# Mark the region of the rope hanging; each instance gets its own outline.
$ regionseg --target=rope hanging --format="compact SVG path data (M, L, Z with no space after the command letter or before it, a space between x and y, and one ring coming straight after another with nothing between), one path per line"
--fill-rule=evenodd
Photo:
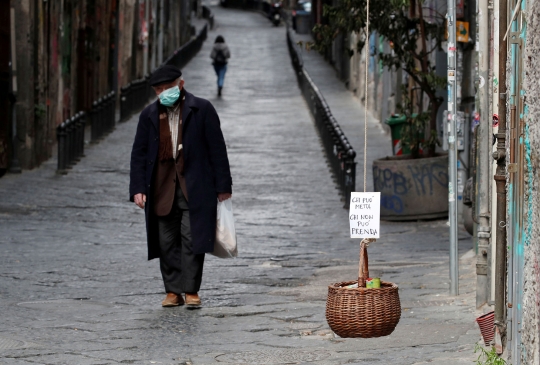
M359 272L358 270L358 287L366 287L366 281L369 277L368 256L367 249L370 243L377 241L373 238L366 238L361 240L360 247Z
M370 0L366 0L366 45L367 45L365 61L365 100L364 123L365 127L364 134L365 134L364 143L364 192L367 192L367 131L368 133L367 124L367 119L368 95L368 71L370 51L369 40L369 17L370 13L369 10Z
M370 0L366 0L366 45L367 45L365 61L365 97L364 120L364 154L363 158L364 168L363 172L364 184L364 193L367 192L367 145L368 137L367 139L368 131L367 111L368 103L368 71L370 51L369 44L369 10ZM358 287L365 287L366 280L369 276L367 248L371 242L375 242L376 240L372 238L366 238L361 240L360 247L360 254L358 280Z

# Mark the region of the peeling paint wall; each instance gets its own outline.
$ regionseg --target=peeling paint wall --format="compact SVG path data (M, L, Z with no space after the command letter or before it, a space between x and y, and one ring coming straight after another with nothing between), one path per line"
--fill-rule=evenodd
M9 98L10 88L10 52L2 52L0 55L0 177L6 172L10 153L11 127L11 103ZM0 49L5 50L10 50L10 0L0 0Z
M134 24L135 0L120 0L120 15L119 24L120 38L119 47L119 68L118 72L119 84L123 86L127 84L131 81L131 63L133 41L132 41Z
M525 55L524 59L525 75L524 83L525 97L525 104L524 115L526 123L524 137L525 150L524 163L526 168L525 179L524 218L525 252L523 298L522 349L521 354L522 364L540 364L540 227L540 194L538 194L538 176L540 156L540 122L537 117L540 113L540 85L538 81L540 77L540 0L529 0L527 6L528 10L525 14L527 18L527 37L525 45Z
M4 6L2 16L9 16L9 6L13 7L15 12L16 46L19 85L16 105L17 123L17 149L22 169L32 169L51 157L56 144L56 126L80 111L88 111L96 100L112 91L116 85L123 86L135 79L143 77L142 46L140 39L139 18L144 15L144 0L58 0L52 1L30 0L10 1L0 0ZM190 38L190 25L188 19L189 0L166 0L167 15L165 27L167 32L164 42L164 60ZM11 138L6 137L11 127L10 121L4 117L0 125L0 175L8 167L6 161L8 157L7 149L11 150ZM118 65L114 58L118 50ZM3 27L1 35L7 33ZM119 39L116 45L117 29Z
M32 147L34 132L34 101L35 87L23 87L23 85L35 85L34 68L34 54L36 51L34 48L34 25L35 9L34 4L27 0L19 2L12 2L15 13L16 44L17 42L16 53L18 74L17 76L18 88L16 108L17 128L17 139L20 164L25 168L30 168L34 167L32 160Z

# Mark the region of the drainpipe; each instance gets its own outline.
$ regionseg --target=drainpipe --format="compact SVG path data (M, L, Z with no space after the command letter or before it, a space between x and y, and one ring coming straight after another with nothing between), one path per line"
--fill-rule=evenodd
M152 10L153 32L152 51L151 68L150 72L153 72L159 64L157 64L157 30L158 32L157 25L157 1L159 0L151 0L152 2Z
M119 67L119 56L120 48L119 44L120 40L120 0L115 1L115 29L114 40L113 63L112 88L112 89L118 96L119 90L119 79L118 75ZM116 99L119 100L119 98Z
M164 31L164 2L165 1L161 0L159 2L159 21L158 50L158 66L161 66L163 62L163 53Z
M145 77L148 73L148 69L149 47L149 21L150 3L149 5L150 0L142 0L144 1L145 9L145 30L146 34L143 34L144 38L143 43L143 77Z
M11 46L10 50L11 56L11 105L12 127L12 159L9 172L14 173L21 173L20 163L18 157L18 147L17 128L16 107L17 85L16 51L15 20L15 8L10 8L10 33Z
M197 0L197 7L196 11L197 15L197 18L200 19L202 18L202 0Z
M491 232L490 221L490 175L492 130L489 108L489 94L488 90L489 70L489 46L490 32L488 15L489 11L488 0L479 0L477 16L478 22L477 44L478 54L478 78L479 82L477 96L477 109L480 115L480 123L478 127L478 164L476 180L478 185L478 193L476 197L478 213L478 224L477 228L478 248L476 269L477 273L477 285L476 306L480 307L488 301L488 288L490 284L488 280L488 255Z
M498 109L499 121L497 137L497 151L493 152L493 157L497 162L497 167L494 179L496 184L497 198L497 205L496 220L497 224L496 247L495 280L495 315L496 337L496 347L497 353L502 353L506 340L506 280L507 276L506 217L506 213L507 209L506 204L506 152L505 141L507 125L506 121L507 111L506 75L507 59L507 42L505 38L505 31L507 27L507 0L499 0L499 104Z

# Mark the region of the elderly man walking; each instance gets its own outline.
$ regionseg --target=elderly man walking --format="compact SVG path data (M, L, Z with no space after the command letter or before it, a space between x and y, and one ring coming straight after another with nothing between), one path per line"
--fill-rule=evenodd
M214 252L217 201L229 199L232 193L232 182L227 153L218 115L210 102L195 96L185 90L181 72L177 67L166 65L155 71L149 81L159 98L141 112L131 155L130 190L130 200L145 210L148 252L148 260L159 258L161 271L167 296L162 303L163 308L186 304L190 306L201 306L201 301L198 292L201 285L205 253ZM185 292L185 302L182 296Z

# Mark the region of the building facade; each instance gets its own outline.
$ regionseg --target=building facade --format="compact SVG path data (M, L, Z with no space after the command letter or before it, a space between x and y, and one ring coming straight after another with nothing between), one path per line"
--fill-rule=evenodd
M95 100L113 91L118 93L119 88L133 80L144 77L191 37L190 0L68 0L48 1L26 0L14 1L2 0L0 4L2 20L0 28L0 40L3 49L10 49L11 42L15 44L13 57L4 53L0 62L0 88L3 95L1 107L11 112L0 114L0 171L13 167L13 161L24 169L34 168L51 157L56 140L56 126L80 111L87 111ZM10 82L10 62L12 58L16 67L16 85ZM6 95L15 97L15 104L13 108L8 105Z
M507 180L508 192L508 215L510 232L508 242L511 252L509 263L509 303L513 304L509 311L511 348L515 364L540 364L540 199L538 179L540 156L540 126L537 117L540 112L540 86L538 82L540 72L540 1L533 0L519 3L516 15L511 24L509 68L512 76L508 85L512 96L511 105L517 108L509 111L516 114L510 118L516 121L510 130L510 136L508 163L516 163L517 172L510 172Z
M464 151L473 150L480 144L489 144L494 157L499 156L493 136L503 137L503 194L506 204L500 204L494 177L497 165L490 154L469 156L464 152L462 160L467 166L467 176L476 176L476 186L473 198L477 210L471 212L477 219L480 214L488 218L489 224L481 229L475 224L473 243L477 253L477 307L486 306L495 310L500 331L494 342L499 353L512 365L540 365L540 196L539 192L540 144L540 125L536 117L540 114L540 40L540 0L456 0L457 19L466 30L467 36L456 46L459 108L465 115L462 127L472 136L478 125L483 123L488 133L475 142L472 138L465 140ZM397 70L384 69L378 62L376 53L390 51L387 41L372 33L364 50L349 57L344 50L351 48L359 41L356 34L335 38L333 49L327 50L325 57L336 68L336 73L381 122L395 111L400 99L400 86L407 83L406 77ZM424 1L424 18L429 18L431 12L446 14L447 1ZM325 4L332 5L334 0L313 0L313 20L317 25L326 21L322 9ZM445 48L433 61L437 68L446 73L446 52ZM478 186L478 168L481 164L489 165L489 174L483 177L483 189ZM486 211L478 212L480 199L487 199ZM479 95L488 99L484 110L480 110ZM365 57L369 57L368 81L365 81ZM503 130L497 122L504 117L506 126ZM487 69L482 70L480 64L488 64ZM506 56L500 47L505 47ZM485 240L479 245L481 236Z

